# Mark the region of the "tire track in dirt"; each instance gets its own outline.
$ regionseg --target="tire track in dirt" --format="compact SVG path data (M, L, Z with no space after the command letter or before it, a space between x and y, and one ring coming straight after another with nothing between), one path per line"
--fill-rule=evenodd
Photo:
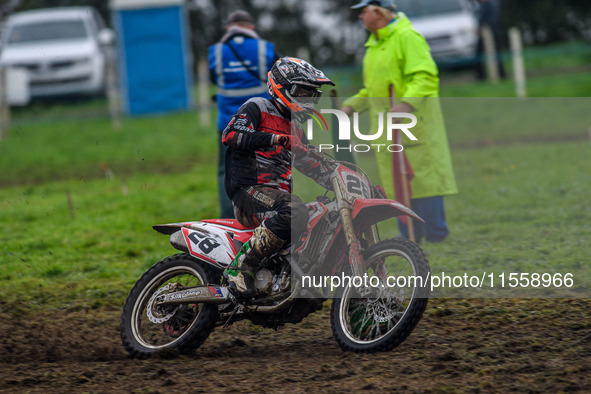
M585 392L591 385L591 300L532 299L433 299L414 333L393 352L365 355L342 352L332 337L327 306L298 325L288 325L277 332L240 321L228 329L216 329L194 356L188 357L166 352L151 360L136 360L128 358L120 343L118 328L119 310L103 310L18 314L5 304L0 313L0 392L135 392L276 391L331 391L390 390L428 392L454 391L485 392L525 391L530 392Z

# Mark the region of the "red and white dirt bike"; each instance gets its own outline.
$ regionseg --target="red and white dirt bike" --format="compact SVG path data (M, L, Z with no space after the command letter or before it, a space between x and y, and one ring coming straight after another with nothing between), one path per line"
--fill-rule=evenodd
M399 345L415 328L422 316L428 302L430 269L425 255L417 244L402 238L381 240L377 223L403 214L421 220L416 214L400 203L387 199L380 187L374 187L365 173L359 167L349 163L336 161L324 154L314 151L315 155L330 168L334 198L323 196L308 205L309 219L307 230L289 248L264 259L255 277L257 296L247 301L231 292L222 274L254 231L241 225L236 220L216 219L153 226L156 231L169 235L172 246L184 252L166 258L153 265L133 286L123 307L120 325L122 344L133 357L146 358L163 349L175 349L184 354L191 353L203 343L216 326L227 326L238 320L247 319L263 327L277 328L287 323L298 323L308 315L322 308L323 302L332 297L330 317L333 334L341 348L355 352L388 351Z

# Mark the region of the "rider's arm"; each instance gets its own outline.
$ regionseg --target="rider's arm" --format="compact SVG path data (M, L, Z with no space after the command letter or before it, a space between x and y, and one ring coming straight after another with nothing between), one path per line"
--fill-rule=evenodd
M321 186L327 189L332 189L332 185L330 178L331 171L322 163L315 158L308 150L297 152L295 155L294 166L301 172L312 179ZM303 131L299 135L302 144L305 148L310 145L309 141Z
M249 101L243 105L231 119L222 135L222 142L226 145L233 148L252 151L264 147L272 146L275 142L274 136L275 135L257 130L261 120L261 110L257 104Z

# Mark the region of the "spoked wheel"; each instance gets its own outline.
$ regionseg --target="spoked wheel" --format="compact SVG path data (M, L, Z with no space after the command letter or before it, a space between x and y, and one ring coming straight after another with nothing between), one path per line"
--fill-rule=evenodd
M416 326L420 320L428 302L429 288L428 282L430 269L427 259L418 245L406 239L399 238L378 243L367 249L364 254L365 265L368 269L367 276L364 280L352 281L352 285L339 289L332 304L331 313L331 324L334 337L343 349L359 353L365 353L391 350L404 341Z
M122 342L127 351L133 356L139 358L146 358L158 351L165 349L176 349L185 354L191 353L205 341L213 329L218 317L216 305L206 304L189 304L158 306L156 301L157 297L172 288L187 287L219 282L219 276L205 263L200 263L187 254L179 254L165 259L155 264L139 279L130 292L124 305L120 325Z

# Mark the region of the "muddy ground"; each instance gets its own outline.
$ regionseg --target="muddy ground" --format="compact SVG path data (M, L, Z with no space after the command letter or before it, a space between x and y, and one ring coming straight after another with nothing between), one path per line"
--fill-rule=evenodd
M95 310L28 314L16 313L6 303L0 307L0 392L196 392L229 391L284 392L398 391L403 392L591 392L591 300L508 300L436 300L430 301L426 314L414 332L400 347L389 353L362 355L342 352L332 337L327 306L298 325L289 325L276 332L241 321L227 329L217 329L193 357L166 354L150 360L129 359L120 342L118 328L119 310Z

